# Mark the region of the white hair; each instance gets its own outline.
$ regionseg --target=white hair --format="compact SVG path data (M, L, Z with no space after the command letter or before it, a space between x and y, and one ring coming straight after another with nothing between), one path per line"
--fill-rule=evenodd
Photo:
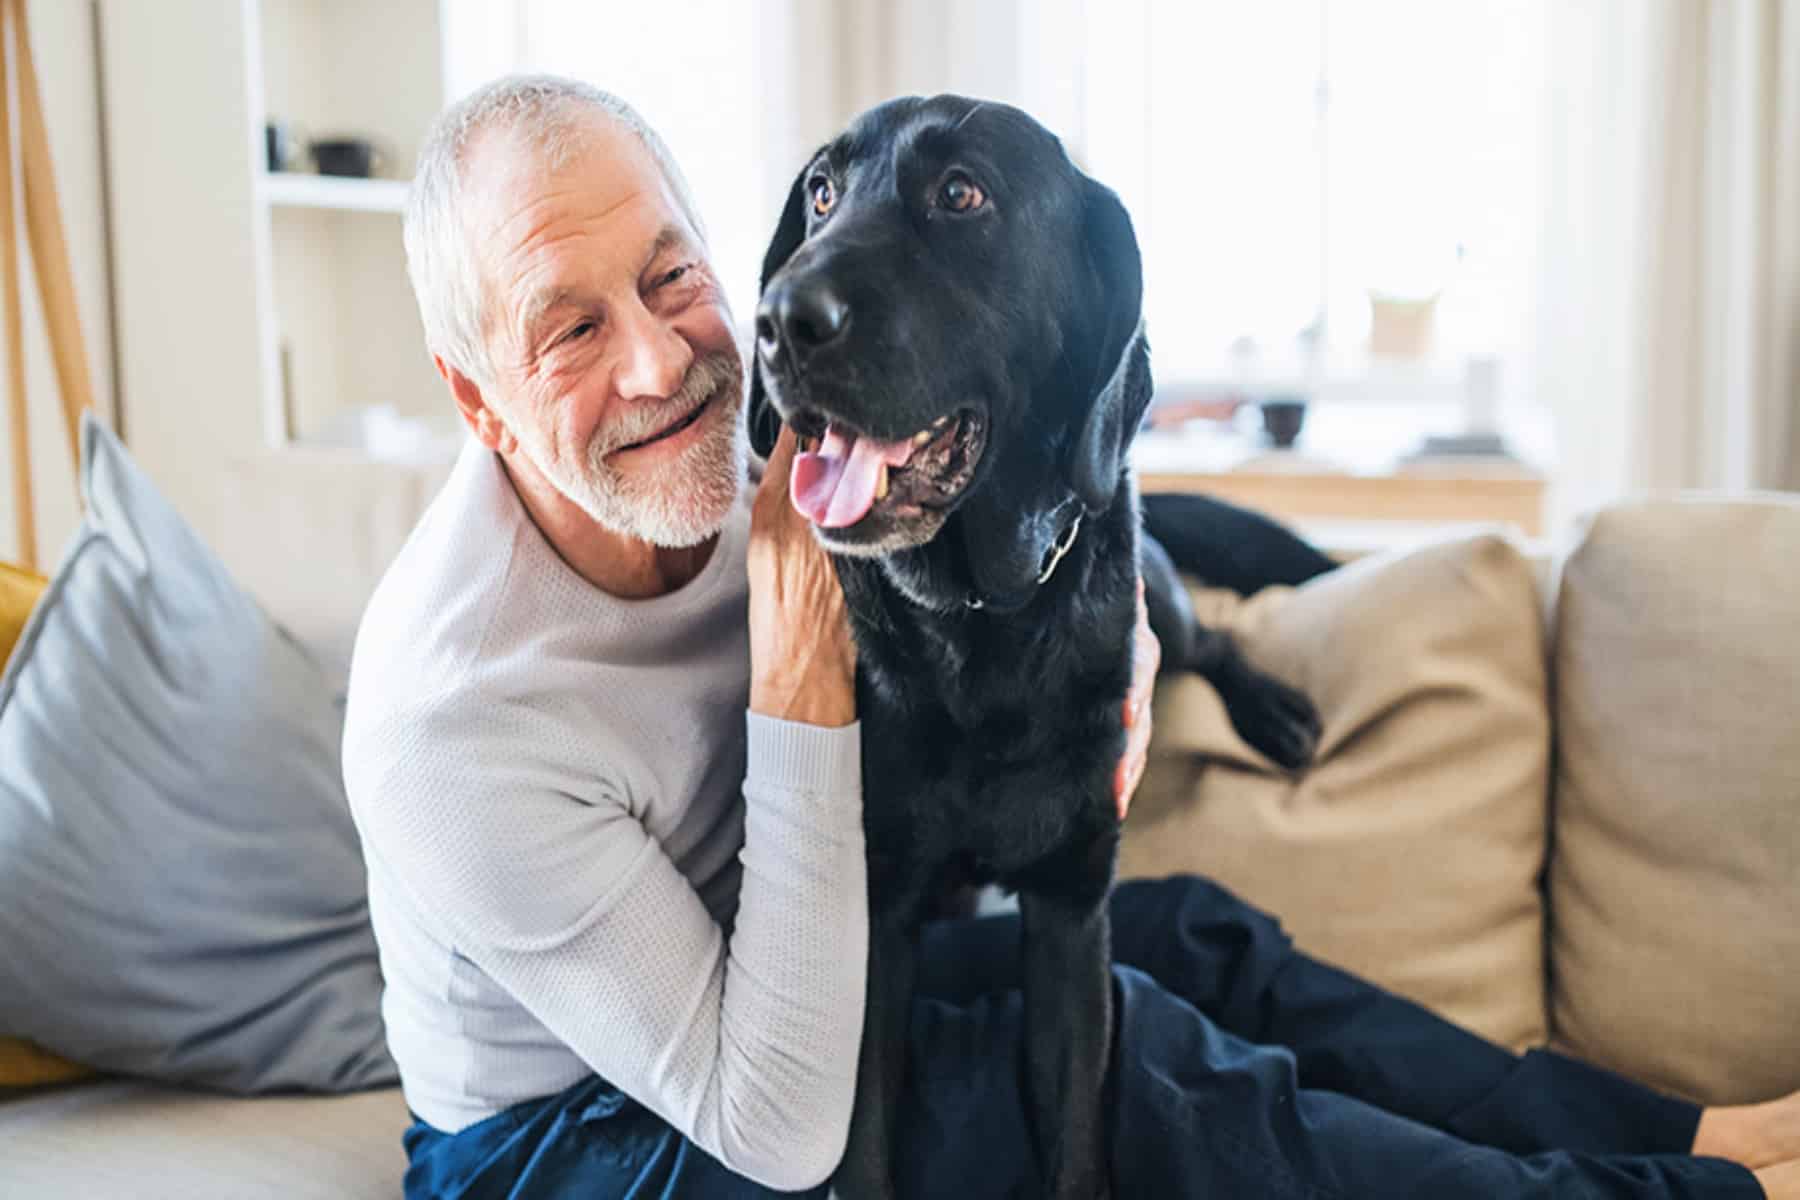
M421 148L404 215L403 236L409 273L430 351L481 386L492 386L493 372L483 333L486 296L465 228L463 167L465 156L478 137L491 131L523 139L538 155L545 171L559 170L582 145L596 115L614 121L635 136L656 161L682 213L703 244L706 234L685 178L663 141L632 107L614 95L577 80L545 75L513 75L489 83L444 110L435 120Z

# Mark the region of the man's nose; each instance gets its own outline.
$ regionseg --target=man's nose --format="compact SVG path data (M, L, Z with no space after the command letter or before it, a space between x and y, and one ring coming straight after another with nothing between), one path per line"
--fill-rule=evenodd
M620 364L616 381L617 390L626 399L648 398L663 399L674 395L680 388L694 359L693 348L673 329L656 319L645 319L626 332L626 351Z
M758 309L756 324L759 353L772 360L785 348L797 361L840 340L848 329L851 317L849 305L824 276L814 274L794 279L779 280L765 292Z

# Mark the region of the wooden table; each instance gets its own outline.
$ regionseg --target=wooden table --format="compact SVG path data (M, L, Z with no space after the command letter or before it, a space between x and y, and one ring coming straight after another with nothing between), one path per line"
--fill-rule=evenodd
M1327 521L1445 523L1497 522L1512 525L1529 538L1543 536L1545 520L1546 479L1522 467L1449 462L1402 466L1380 474L1304 469L1268 469L1252 463L1232 470L1139 470L1140 490L1202 493L1264 512L1290 522Z

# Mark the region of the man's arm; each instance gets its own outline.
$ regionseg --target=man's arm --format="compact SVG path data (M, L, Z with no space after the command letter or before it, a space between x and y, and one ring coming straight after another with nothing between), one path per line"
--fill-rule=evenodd
M625 790L608 787L606 730L576 733L596 780L571 796L526 753L542 716L527 704L471 703L452 693L388 720L383 735L346 746L346 773L368 854L422 916L451 935L457 952L470 960L597 1072L734 1170L778 1189L812 1186L835 1168L847 1132L862 1021L867 951L866 875L861 824L860 731L854 723L854 660L840 592L830 562L785 499L792 438L778 453L754 509L749 555L752 669L742 881L730 947L686 878L640 821Z
M836 1166L847 1127L861 1027L867 939L858 728L824 729L751 717L740 909L730 947L692 887L620 796L604 786L579 799L545 787L505 732L515 712L429 714L408 723L407 741L377 769L346 759L367 853L402 890L408 902L451 936L455 947L597 1072L734 1170L780 1190L811 1186ZM605 746L594 753L604 781Z

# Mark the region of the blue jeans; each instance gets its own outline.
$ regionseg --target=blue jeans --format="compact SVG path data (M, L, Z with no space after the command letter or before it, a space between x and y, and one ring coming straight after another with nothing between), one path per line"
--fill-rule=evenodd
M1406 1001L1296 952L1275 921L1208 881L1186 877L1120 885L1112 900L1117 1039L1109 1079L1113 1193L1119 1199L1287 1197L1298 1200L1691 1197L1761 1197L1749 1171L1721 1160L1688 1157L1699 1109L1552 1052L1513 1055ZM1016 917L934 923L923 934L898 1153L901 1195L926 1198L1032 1197L1044 1193L1032 1152L1016 1054L1022 1021ZM731 1172L605 1081L591 1077L559 1095L526 1102L452 1135L417 1120L405 1135L407 1200L535 1200L567 1196L669 1200L765 1197L777 1194Z

